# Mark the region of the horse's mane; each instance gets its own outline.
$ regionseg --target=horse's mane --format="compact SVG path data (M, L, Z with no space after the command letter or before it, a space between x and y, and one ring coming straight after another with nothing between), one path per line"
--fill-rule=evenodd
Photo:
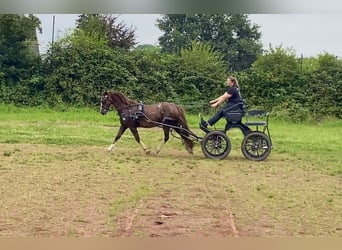
M119 92L114 91L112 91L108 93L111 93L114 97L115 95L115 98L119 99L122 103L126 105L137 104L137 101L132 100L127 97L123 94Z

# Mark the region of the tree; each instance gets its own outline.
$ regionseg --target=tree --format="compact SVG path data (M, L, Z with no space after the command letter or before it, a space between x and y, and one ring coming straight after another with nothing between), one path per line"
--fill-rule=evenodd
M300 80L300 66L293 50L289 49L284 49L280 46L275 48L270 47L268 51L267 51L255 61L250 69L242 75L244 77L239 77L241 83L242 92L249 103L271 110L280 105L283 108L287 108L296 103L304 104L306 101L305 96L303 93L302 83Z
M38 54L32 48L32 43L36 38L36 29L41 30L40 24L40 20L36 17L32 15L24 16L26 15L18 15L10 14L6 15L0 14L0 49L1 53L0 58L1 81L0 82L1 86L0 101L20 103L26 104L30 100L26 98L19 100L22 95L20 94L28 94L30 89L30 78L35 74L36 74L39 68L40 59Z
M161 50L157 47L151 44L144 44L136 46L135 50L148 50L152 51L159 50L157 51Z
M220 52L214 50L210 44L206 43L193 42L191 47L187 49L185 48L181 49L180 56L180 76L184 76L180 79L180 83L184 86L179 86L177 90L182 90L182 95L186 100L193 101L204 101L206 102L213 97L218 95L218 93L222 92L223 83L227 76L223 56Z
M306 82L303 87L307 96L310 110L316 117L320 117L324 116L329 115L335 116L341 118L342 116L341 112L342 98L342 61L337 59L335 56L327 53L318 56L318 59L316 59L316 67L309 71L304 73L306 78Z
M105 90L116 89L114 90L126 92L128 87L135 84L136 78L129 72L133 71L134 66L128 54L121 49L113 49L108 46L106 38L99 39L98 34L94 33L92 35L81 30L76 30L75 32L57 41L54 45L53 49L48 50L43 62L45 78L45 83L44 94L49 106L63 105L82 106L91 106L98 105L100 94Z
M206 42L212 45L214 49L219 51L223 54L228 69L232 71L245 69L250 67L250 66L262 52L262 46L260 40L260 33L257 25L251 25L250 21L247 19L247 15L217 14L195 14L191 15L181 14L167 14L157 21L158 28L165 33L159 38L159 42L162 52L179 54L182 48L190 48L193 41Z
M100 14L82 14L76 21L76 28L83 31L87 34L91 35L96 34L100 37L105 36L108 41L108 45L112 48L121 48L127 50L131 49L136 44L135 39L135 34L133 29L128 27L122 22L118 22L118 16L107 14L104 15Z
M220 52L214 50L210 44L206 43L192 42L191 48L185 48L181 49L180 55L183 62L182 66L190 70L206 75L211 75L215 79L221 81L225 75L225 67L224 63L223 56Z
M32 15L30 15L27 17L23 15L15 15L11 14L7 15L0 14L0 52L1 50L0 64L2 69L8 68L8 78L13 77L14 79L18 79L18 77L16 69L24 68L31 64L32 60L34 60L36 55L32 53L32 50L30 50L31 41L36 38L35 34L37 28L40 29L40 20Z
M137 79L136 85L131 86L131 91L133 96L142 101L149 103L165 101L169 101L174 102L179 100L179 97L175 91L174 88L173 82L171 82L169 77L170 63L173 58L172 55L161 54L159 48L153 47L142 49L136 49L132 52L135 69L132 73Z

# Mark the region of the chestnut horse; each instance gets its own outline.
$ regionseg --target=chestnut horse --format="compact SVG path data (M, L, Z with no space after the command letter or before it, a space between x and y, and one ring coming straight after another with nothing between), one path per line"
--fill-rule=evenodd
M143 104L130 99L121 93L112 91L105 91L102 95L100 113L104 116L108 111L112 105L117 112L120 118L120 127L118 132L111 145L107 149L108 151L112 151L117 142L121 137L128 127L129 128L135 139L142 147L146 154L150 154L150 151L146 145L141 141L137 128L139 127L146 128L150 128L158 126L164 130L164 139L157 148L156 153L159 153L162 147L169 139L170 129L173 128L181 137L187 151L191 154L193 153L193 148L194 144L192 140L188 138L189 133L186 131L190 131L186 121L184 109L180 106L173 103L163 102L156 104Z

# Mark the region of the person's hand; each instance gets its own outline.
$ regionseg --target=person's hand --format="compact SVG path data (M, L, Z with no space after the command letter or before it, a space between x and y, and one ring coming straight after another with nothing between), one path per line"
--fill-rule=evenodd
M211 107L216 108L218 106L218 102L215 102L211 104Z

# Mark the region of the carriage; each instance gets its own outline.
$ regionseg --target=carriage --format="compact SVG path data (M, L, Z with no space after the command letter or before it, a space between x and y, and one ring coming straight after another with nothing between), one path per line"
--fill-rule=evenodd
M176 132L184 143L187 151L192 154L193 142L199 142L204 155L208 158L220 160L226 158L229 154L231 150L231 142L226 132L233 128L237 128L241 130L244 136L241 145L241 150L245 158L254 161L264 161L269 155L272 148L272 143L268 123L269 113L262 110L247 110L245 101L236 104L224 110L224 117L227 121L224 130L209 129L203 125L203 119L200 114L199 128L206 134L202 137L197 135L190 130L187 124L183 108L175 104L166 102L150 105L144 105L143 103L132 100L120 93L116 92L106 92L102 95L100 113L106 115L111 105L116 109L120 117L121 126L117 135L108 149L110 152L127 128L131 130L136 140L142 147L147 154L150 154L149 150L140 139L137 129L139 127L151 128L157 126L163 128L164 132L164 141L157 147L157 154L160 150L162 145L168 141L170 133ZM246 122L242 122L244 115Z
M207 127L203 126L203 119L200 115L201 122L200 120L199 126L206 134L201 140L201 146L203 154L208 158L217 159L223 159L227 157L231 150L231 143L227 133L230 129L235 128L240 129L244 136L241 145L241 150L245 158L254 161L264 161L269 155L272 148L272 143L270 133L268 126L268 121L269 113L263 110L248 110L246 113L246 105L244 100L240 103L238 103L224 110L224 117L226 120L226 125L224 130L209 130ZM246 122L242 124L242 119L245 114L246 116ZM255 127L254 131L251 127Z
M199 128L205 133L205 137L201 137L188 130L184 130L192 140L197 141L201 144L201 148L204 155L208 158L220 160L225 159L229 154L231 150L231 142L227 134L228 131L234 128L240 129L244 136L241 145L241 150L245 158L254 161L263 161L271 154L272 144L268 123L269 113L260 109L252 109L247 111L245 100L240 103L238 103L224 110L224 117L226 120L226 124L224 130L210 129L204 126L204 121L202 115L200 114ZM246 120L243 124L242 119L245 115Z

